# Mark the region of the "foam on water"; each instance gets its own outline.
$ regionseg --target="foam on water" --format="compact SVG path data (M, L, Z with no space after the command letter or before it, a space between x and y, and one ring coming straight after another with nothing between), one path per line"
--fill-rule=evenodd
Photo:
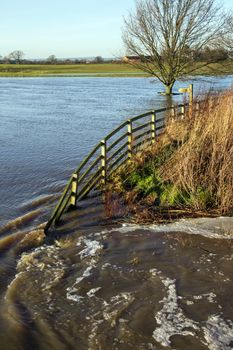
M178 306L178 298L175 283L176 281L169 278L165 278L161 277L161 280L166 289L167 295L160 302L163 306L161 310L155 315L155 317L158 327L154 330L153 334L153 338L159 343L164 346L169 347L171 344L170 337L178 334L186 336L187 335L195 335L195 330L199 330L198 329L197 323L190 319L186 318L184 314L182 309ZM154 268L151 272L153 276L157 275L161 276L161 273L156 271Z
M96 241L93 241L88 239L84 239L84 243L86 246L80 253L79 251L80 258L83 259L87 257L91 257L95 256L97 252L101 250L103 247L103 246L100 242Z
M99 287L91 289L86 293L89 298L90 296L90 298L95 296L95 293L99 291L102 287Z
M193 235L200 235L208 238L223 239L233 239L233 217L218 217L216 218L204 218L186 219L182 219L173 223L158 225L160 224L146 225L142 225L127 223L118 228L113 228L110 230L104 230L100 232L95 234L96 237L100 236L104 238L108 234L112 232L126 233L133 232L138 230L142 230L151 231L157 233L178 233L182 232Z
M66 296L68 300L71 300L76 302L80 302L84 297L81 296L77 294L78 290L77 288L79 283L83 280L91 275L91 272L93 268L93 266L88 266L84 271L82 275L83 276L78 277L75 282L72 286L73 287L68 287L67 290Z
M209 350L228 350L233 349L233 322L230 320L225 320L219 315L209 315L207 320L199 323L187 318L179 305L179 299L183 299L183 297L177 295L176 286L176 281L163 276L161 272L153 268L150 272L152 276L159 276L166 290L166 296L159 302L162 304L162 308L155 316L156 321L158 326L156 328L153 333L153 338L159 343L164 346L171 348L171 337L175 335L181 335L185 336L190 335L198 338L201 334L205 337L201 342L208 346ZM194 300L186 300L186 305L191 305L200 300L205 299L210 303L216 303L216 295L212 292L208 293L205 293L201 295L194 295L190 297Z
M233 349L233 323L229 320L225 321L219 316L221 315L211 315L208 319L204 328L203 326L204 335L206 342L210 350L229 350Z
M87 239L85 239L82 235L77 242L76 246L80 247L83 243L85 245L84 248L78 254L80 257L81 261L85 259L87 265L83 273L80 277L76 278L76 280L72 286L67 288L67 291L66 296L68 300L73 300L71 301L79 302L83 300L85 296L80 296L78 293L78 285L86 278L90 276L91 276L91 272L96 266L97 261L98 257L98 252L99 252L103 249L103 245L99 242L95 240ZM98 290L102 288L100 287L89 290L86 294L89 297L93 297Z
M187 219L182 219L179 221L166 225L159 225L161 226L155 225L149 226L149 228L156 232L160 231L167 232L184 232L188 234L199 235L210 238L223 239L233 239L233 217L219 217L217 218L209 218Z

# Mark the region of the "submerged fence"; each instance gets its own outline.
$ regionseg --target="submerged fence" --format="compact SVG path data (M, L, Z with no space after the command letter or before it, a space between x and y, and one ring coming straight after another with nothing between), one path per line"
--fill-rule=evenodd
M77 203L95 190L103 190L108 179L120 167L127 161L130 161L133 154L144 144L154 144L156 137L164 130L167 114L173 117L183 117L185 114L185 109L188 104L178 104L178 105L151 111L131 118L121 124L111 132L100 142L96 146L81 163L71 177L63 192L61 197L50 218L45 227L45 234L54 225L58 224L64 212L72 207L76 207Z

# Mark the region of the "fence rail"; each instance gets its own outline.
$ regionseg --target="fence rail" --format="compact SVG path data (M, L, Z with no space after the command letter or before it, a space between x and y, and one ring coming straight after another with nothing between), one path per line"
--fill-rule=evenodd
M63 213L71 207L76 207L77 202L84 198L94 190L103 190L108 178L121 166L132 157L134 151L139 149L142 145L155 142L156 137L162 132L165 126L166 117L166 113L170 113L173 117L177 116L181 117L185 115L185 109L188 108L188 104L178 104L178 105L150 111L146 113L133 117L122 123L105 137L102 141L98 143L95 147L80 164L71 177L63 192L59 201L45 227L45 234L54 225L58 224Z

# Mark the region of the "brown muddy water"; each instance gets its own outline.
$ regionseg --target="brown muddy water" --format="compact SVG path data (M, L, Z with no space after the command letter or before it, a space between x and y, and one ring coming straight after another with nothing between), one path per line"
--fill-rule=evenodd
M70 216L58 230L55 239L43 242L43 229L38 229L23 237L1 242L1 295L0 350L47 350L51 349L62 350L98 350L156 349L203 350L227 350L233 348L233 303L232 299L233 281L233 218L199 219L182 220L176 223L159 226L138 226L127 224L105 227L84 225L79 229L72 228Z

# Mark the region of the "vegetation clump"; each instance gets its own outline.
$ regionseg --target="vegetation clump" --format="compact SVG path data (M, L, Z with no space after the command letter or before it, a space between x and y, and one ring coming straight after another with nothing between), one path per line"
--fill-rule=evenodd
M151 211L163 213L163 211L183 214L188 213L192 215L204 213L205 215L209 212L218 214L232 214L233 208L233 91L228 91L215 97L208 95L199 105L195 102L192 108L183 120L168 120L165 132L158 137L154 145L146 146L135 154L131 163L124 166L112 180L108 189L114 188L124 200L131 212L142 215L149 208L150 212L145 214L153 221Z

